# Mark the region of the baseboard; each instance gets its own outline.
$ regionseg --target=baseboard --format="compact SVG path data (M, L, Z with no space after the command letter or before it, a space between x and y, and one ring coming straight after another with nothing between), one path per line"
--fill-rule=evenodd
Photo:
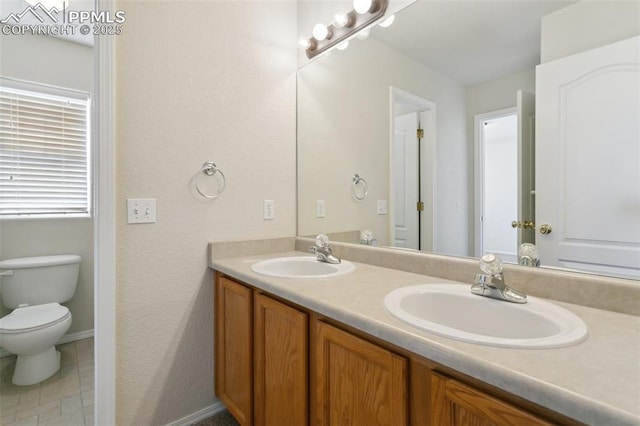
M222 402L218 402L196 412L177 420L166 425L167 426L186 426L191 425L195 423L210 417L226 409Z
M66 334L59 340L57 344L62 344L94 337L94 329L89 329L91 330L86 330L74 333ZM6 356L13 355L11 353L1 348L0 349L0 358Z

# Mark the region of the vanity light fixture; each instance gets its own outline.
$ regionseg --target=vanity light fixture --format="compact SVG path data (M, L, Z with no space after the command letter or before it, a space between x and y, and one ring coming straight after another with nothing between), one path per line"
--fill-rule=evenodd
M307 40L302 40L298 43L305 49L306 56L310 59L328 50L334 46L342 46L341 50L347 47L345 43L349 39L363 31L367 31L368 37L368 27L374 24L383 17L388 5L388 0L354 0L354 9L346 14L335 14L332 24L327 26L321 23L315 25L312 32L313 36Z

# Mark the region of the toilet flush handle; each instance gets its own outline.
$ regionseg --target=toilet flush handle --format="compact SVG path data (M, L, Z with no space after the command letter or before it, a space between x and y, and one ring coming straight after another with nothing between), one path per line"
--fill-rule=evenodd
M0 276L10 276L14 275L14 272L11 270L8 270L0 272Z

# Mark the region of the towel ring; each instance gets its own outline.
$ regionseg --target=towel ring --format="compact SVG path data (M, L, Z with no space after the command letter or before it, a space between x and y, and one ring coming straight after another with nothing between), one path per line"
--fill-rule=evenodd
M352 178L352 192L355 199L361 201L365 199L368 194L368 185L365 179L361 177L357 174L354 174ZM359 184L362 186L364 191L361 196L358 195L357 186Z
M202 174L210 177L219 174L223 180L219 189L216 193L211 195L207 194L200 189L198 185L198 178L200 175L198 174L195 179L195 187L198 193L202 196L209 199L214 199L218 197L224 190L226 186L226 178L223 172L211 161L206 161L203 165L201 169Z

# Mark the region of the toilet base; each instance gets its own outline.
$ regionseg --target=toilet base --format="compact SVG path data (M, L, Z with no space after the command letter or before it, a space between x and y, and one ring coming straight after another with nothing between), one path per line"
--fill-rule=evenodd
M41 353L30 355L18 355L17 358L14 374L11 382L16 385L25 386L35 384L43 381L57 372L60 367L60 352L56 350L53 345Z

